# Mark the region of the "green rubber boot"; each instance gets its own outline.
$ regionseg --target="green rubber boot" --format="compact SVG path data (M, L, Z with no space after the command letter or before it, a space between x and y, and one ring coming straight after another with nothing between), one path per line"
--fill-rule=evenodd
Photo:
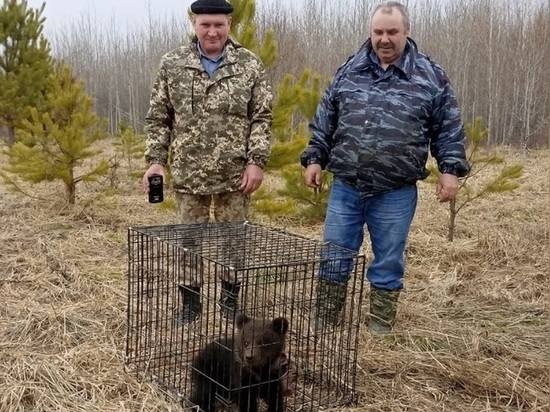
M221 294L219 304L221 314L225 318L234 320L240 314L238 306L238 298L241 286L240 282L233 283L223 280L220 282L222 283Z
M390 291L376 288L371 286L370 299L370 311L368 328L371 334L376 335L380 335L387 334L391 332L396 315L398 298L399 298L400 291Z
M202 306L200 292L200 287L187 286L183 285L178 285L183 305L179 315L177 321L179 325L184 325L189 324L197 320L201 316Z
M345 303L347 291L347 285L345 284L336 283L320 280L317 286L317 292L315 312L314 329L315 333L322 331L328 327L336 325L340 318L343 307Z

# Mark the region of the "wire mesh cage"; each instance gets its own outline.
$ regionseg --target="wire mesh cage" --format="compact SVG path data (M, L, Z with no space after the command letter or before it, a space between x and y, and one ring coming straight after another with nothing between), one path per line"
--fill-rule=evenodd
M125 362L130 371L156 383L168 394L179 400L184 408L200 411L193 396L198 391L211 391L218 411L231 411L246 388L250 394L254 385L261 385L256 393L263 399L258 410L278 412L327 410L356 402L356 384L358 337L361 314L365 257L354 252L282 230L246 222L138 227L128 229L128 318ZM269 338L270 350L280 350L279 358L270 358L270 367L279 368L279 374L268 373L270 379L279 380L276 406L268 394L261 394L269 386L264 379L258 384L259 373L250 373L256 382L243 382L244 372L234 373L239 368L246 369L244 334L249 320L255 331L268 326L284 335L284 342L278 346ZM351 272L343 297L344 305L337 323L322 328L314 327L315 312L320 270L323 265L345 265ZM236 382L220 377L220 373L205 373L206 364L200 364L208 348L213 349L217 364L225 362L232 378L238 376L241 381ZM228 299L234 299L233 306L242 316L230 316L224 309ZM195 302L195 313L189 313L189 295ZM255 406L241 406L240 411L256 411Z

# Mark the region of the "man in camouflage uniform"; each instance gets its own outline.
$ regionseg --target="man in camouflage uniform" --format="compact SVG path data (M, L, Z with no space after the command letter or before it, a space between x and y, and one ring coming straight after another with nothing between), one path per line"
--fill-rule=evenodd
M245 221L248 215L249 195L259 188L263 179L263 168L268 160L270 149L272 115L271 106L272 96L264 68L259 58L229 36L232 6L224 0L198 0L191 4L192 20L195 36L189 45L181 47L164 55L153 87L150 106L146 119L147 144L145 157L150 166L142 179L146 193L149 187L148 178L151 174L159 174L165 177L165 167L169 159L178 208L179 223L207 223L212 210L214 221ZM184 305L180 318L181 323L191 322L199 316L201 309L200 296L201 276L186 274L181 289ZM235 316L240 283L235 279L222 279L222 314Z
M438 201L447 202L456 196L459 184L458 178L467 175L469 167L465 154L465 136L459 108L447 76L439 65L417 50L415 42L409 36L409 19L407 10L402 4L393 1L378 5L371 17L371 37L340 67L323 97L310 127L312 137L300 160L305 169L305 184L313 188L319 187L322 168L334 174L324 229L324 240L358 252L362 244L366 224L370 237L374 258L365 274L371 285L369 327L373 334L390 332L394 321L399 293L403 285L405 245L417 203L417 181L426 178L430 172L425 168L429 150L437 162L441 173L437 187ZM315 326L317 330L337 321L343 306L352 262L348 260L320 268Z

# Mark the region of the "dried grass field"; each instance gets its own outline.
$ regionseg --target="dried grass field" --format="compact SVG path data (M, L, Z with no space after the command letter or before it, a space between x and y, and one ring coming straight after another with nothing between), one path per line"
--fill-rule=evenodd
M422 181L418 209L407 250L408 271L394 335L374 340L362 326L358 374L359 404L343 411L550 411L550 331L548 315L550 301L549 220L550 151L523 154L507 153L508 161L526 164L519 190L478 200L459 213L456 240L451 243L445 240L448 209L436 201L433 187ZM178 407L152 384L142 383L124 369L126 322L126 239L128 227L172 222L175 216L148 204L135 181L126 180L114 196L104 197L97 187L81 187L77 207L69 208L56 198L57 185L34 187L33 196L51 199L46 202L12 194L0 187L0 412L45 411L69 412L178 411ZM290 226L282 219L270 222L257 216L252 220L320 239L321 227Z

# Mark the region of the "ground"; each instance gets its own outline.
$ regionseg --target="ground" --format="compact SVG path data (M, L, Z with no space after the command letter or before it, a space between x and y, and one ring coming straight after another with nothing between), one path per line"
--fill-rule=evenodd
M361 333L358 382L359 404L345 411L550 411L550 329L548 319L550 296L549 265L549 199L550 151L517 153L507 150L507 161L525 163L525 172L516 191L478 200L459 212L455 242L445 240L449 208L436 202L433 186L421 182L419 205L408 245L406 286L400 303L395 335L374 340L363 326ZM174 214L147 203L136 180L122 179L116 195L106 196L95 186L81 187L76 207L68 207L54 195L62 189L54 184L33 187L32 194L42 200L12 194L0 188L0 412L31 411L85 412L134 411L175 411L179 408L152 384L141 383L124 369L126 318L126 234L129 226L170 223ZM283 218L274 222L256 215L252 220L320 239L322 227L289 226ZM364 252L371 256L366 242Z

